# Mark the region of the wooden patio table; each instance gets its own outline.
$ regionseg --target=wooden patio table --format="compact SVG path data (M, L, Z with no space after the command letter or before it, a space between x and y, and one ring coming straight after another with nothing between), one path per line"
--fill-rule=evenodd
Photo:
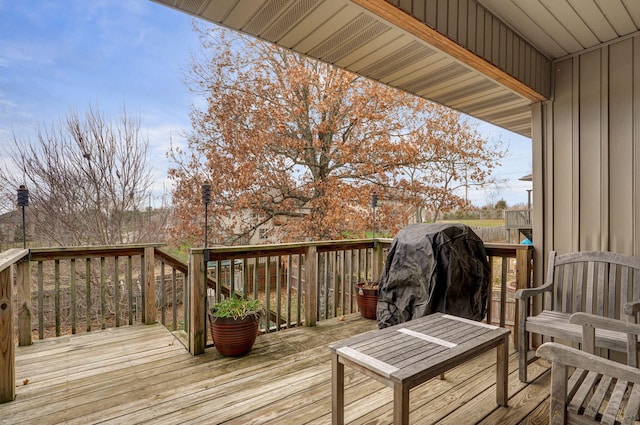
M492 349L497 347L496 380L496 400L499 406L507 406L508 396L508 339L510 330L446 314L437 313L390 327L361 334L329 345L332 353L332 424L338 425L344 424L344 365L347 365L392 388L394 396L394 424L409 424L409 390L446 371Z

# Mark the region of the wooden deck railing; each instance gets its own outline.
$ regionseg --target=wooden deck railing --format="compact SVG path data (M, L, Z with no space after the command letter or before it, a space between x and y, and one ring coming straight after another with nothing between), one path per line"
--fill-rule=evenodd
M13 400L13 347L16 339L19 345L30 345L33 339L139 323L153 323L159 321L170 329L186 332L185 343L192 354L202 353L207 346L207 305L233 292L262 299L267 312L262 324L262 332L271 332L299 325L314 326L317 322L357 311L354 283L377 280L383 268L387 251L392 241L367 239L191 250L188 264L163 251L158 244L99 247L39 248L28 250L9 250L0 254L0 375L4 384L0 385L0 401ZM484 244L492 265L492 293L499 294L496 302L490 302L488 320L501 326L516 325L517 315L508 297L516 289L530 286L532 247L522 245ZM16 281L17 296L12 294L12 283Z
M207 346L206 310L208 305L220 299L221 294L236 293L252 298L258 298L263 302L266 312L261 327L263 332L270 332L298 325L314 326L318 320L324 320L357 311L354 288L356 282L376 280L381 271L385 253L392 240L375 241L368 239L270 245L229 247L191 250L189 267L190 271L190 309L189 320L191 328L189 335L189 349L192 354L202 353ZM205 272L209 277L209 284L205 284Z
M29 251L28 261L17 264L20 287L18 303L20 307L17 330L19 345L30 345L33 338L42 339L49 337L141 323L156 323L158 314L160 323L173 330L180 329L185 324L182 309L186 296L185 287L187 268L185 263L162 251L159 244L95 247L34 248Z
M388 239L372 241L371 239L237 247L192 250L190 256L190 315L189 350L193 355L202 353L207 346L207 305L220 299L220 294L238 293L251 298L259 298L264 302L267 313L262 325L263 332L275 331L288 327L299 325L314 326L316 322L357 311L353 287L356 282L377 280L383 268L387 251L392 241ZM504 244L484 244L492 267L492 282L491 301L496 290L500 297L497 303L489 302L488 321L504 326L508 325L516 326L517 314L512 297L516 289L530 287L532 246ZM209 285L205 284L205 274L209 274Z

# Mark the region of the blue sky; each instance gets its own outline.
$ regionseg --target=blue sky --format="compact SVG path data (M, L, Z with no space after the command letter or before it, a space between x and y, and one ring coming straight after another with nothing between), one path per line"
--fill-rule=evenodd
M49 126L73 111L81 113L90 105L98 105L103 114L116 119L125 105L128 112L141 116L143 130L150 140L149 155L158 193L167 185L166 172L170 164L165 158L170 142L184 144L182 132L189 128L188 111L192 96L181 81L190 53L197 51L199 45L196 34L191 29L192 17L148 0L26 0L12 1L0 0L0 153L12 143L14 133L19 140L34 139L36 126ZM484 123L479 128L485 137L500 138L510 151L495 176L509 181L499 190L481 191L469 190L469 198L478 206L504 198L509 204L526 203L530 183L517 181L520 177L531 172L531 143L529 139Z

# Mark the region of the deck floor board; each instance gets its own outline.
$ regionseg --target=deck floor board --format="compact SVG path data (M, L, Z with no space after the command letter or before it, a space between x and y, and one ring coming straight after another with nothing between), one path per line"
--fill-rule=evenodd
M223 358L212 347L201 356L192 357L173 334L160 325L140 325L37 341L32 346L16 348L16 401L0 404L0 424L190 424L328 424L331 419L331 380L330 343L375 329L375 322L351 315L342 320L335 319L321 322L314 328L297 328L259 336L251 353L240 358ZM412 423L476 423L493 424L546 423L548 411L549 364L538 360L530 366L531 385L520 384L517 377L517 354L511 347L509 362L509 408L498 407L495 401L495 352L491 351L447 372L444 380L433 379L411 391L410 403ZM347 367L345 371L345 418L349 424L390 424L392 420L392 390Z

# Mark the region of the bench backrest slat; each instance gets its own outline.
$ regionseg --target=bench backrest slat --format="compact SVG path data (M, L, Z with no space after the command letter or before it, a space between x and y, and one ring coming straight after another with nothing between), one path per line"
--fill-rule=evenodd
M552 293L545 297L544 304L545 309L572 313L580 311L618 319L622 317L622 310L625 303L635 300L640 299L640 258L609 252L588 251L565 254L551 253L549 259L549 268L547 272L547 279L553 279L554 285Z

